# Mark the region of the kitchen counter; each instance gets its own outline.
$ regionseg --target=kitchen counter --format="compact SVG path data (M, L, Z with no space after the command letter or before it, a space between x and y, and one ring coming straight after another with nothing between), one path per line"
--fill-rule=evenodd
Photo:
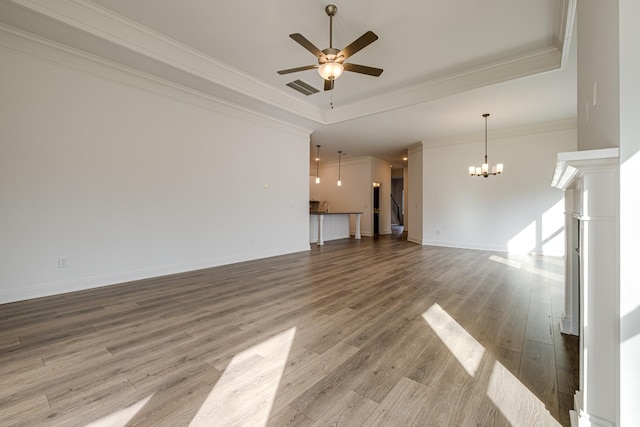
M350 238L350 215L355 215L355 239L361 239L360 228L360 219L362 212L332 212L310 211L310 243L316 242L317 245L324 245L324 240L332 240L346 238Z
M364 212L327 212L317 211L313 211L309 213L312 215L340 215L361 214Z

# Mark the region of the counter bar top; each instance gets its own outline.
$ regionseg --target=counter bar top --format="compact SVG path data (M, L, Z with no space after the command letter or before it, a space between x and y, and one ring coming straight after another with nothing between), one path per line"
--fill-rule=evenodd
M336 215L355 214L361 214L364 212L322 212L319 211L315 212L310 212L310 215Z

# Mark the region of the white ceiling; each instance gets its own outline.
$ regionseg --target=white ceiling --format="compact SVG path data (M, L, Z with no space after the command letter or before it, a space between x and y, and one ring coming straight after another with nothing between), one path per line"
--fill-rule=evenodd
M481 113L490 112L489 129L505 129L576 120L576 75L575 46L571 46L574 0L432 0L397 0L392 3L375 0L334 1L338 8L333 27L333 47L343 48L370 29L380 38L346 61L385 69L380 78L346 72L335 83L335 91L323 92L321 78L315 69L283 76L275 71L317 63L314 56L287 36L298 31L322 50L329 45L329 19L324 10L328 0L235 0L231 2L196 0L0 0L0 22L5 24L212 95L312 130L312 144L320 144L324 153L340 149L351 155L374 155L398 164L407 147L416 142L472 136L483 137L484 124ZM285 84L298 78L322 91L308 97L288 88Z

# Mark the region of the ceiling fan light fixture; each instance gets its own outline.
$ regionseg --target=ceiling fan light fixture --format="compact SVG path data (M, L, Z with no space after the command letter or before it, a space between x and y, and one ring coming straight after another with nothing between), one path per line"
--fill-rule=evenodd
M318 61L318 65L309 65L277 71L277 73L281 75L314 69L318 69L319 74L324 80L324 91L330 91L334 89L333 81L340 77L344 71L352 72L376 77L380 76L383 71L383 69L349 63L344 64L344 61L372 43L378 39L377 35L371 31L368 31L343 49L333 48L333 18L337 11L337 7L331 4L326 6L325 11L329 18L329 47L323 50L321 50L300 33L293 33L288 36L315 56Z
M327 62L320 65L318 71L321 77L325 80L334 80L341 76L344 70L344 66L342 64L335 62Z

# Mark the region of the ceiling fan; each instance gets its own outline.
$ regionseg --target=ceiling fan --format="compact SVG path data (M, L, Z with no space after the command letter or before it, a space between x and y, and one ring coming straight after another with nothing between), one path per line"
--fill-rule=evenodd
M337 11L337 7L331 4L326 6L325 10L330 19L329 44L329 48L321 50L299 33L290 34L291 38L318 58L318 64L305 66L277 71L281 75L313 69L318 69L319 73L324 80L324 90L326 91L334 89L334 80L338 78L344 71L349 71L373 76L377 77L381 75L383 69L348 63L344 63L345 60L373 42L379 38L373 31L368 31L356 40L342 50L333 47L332 30L332 20Z

